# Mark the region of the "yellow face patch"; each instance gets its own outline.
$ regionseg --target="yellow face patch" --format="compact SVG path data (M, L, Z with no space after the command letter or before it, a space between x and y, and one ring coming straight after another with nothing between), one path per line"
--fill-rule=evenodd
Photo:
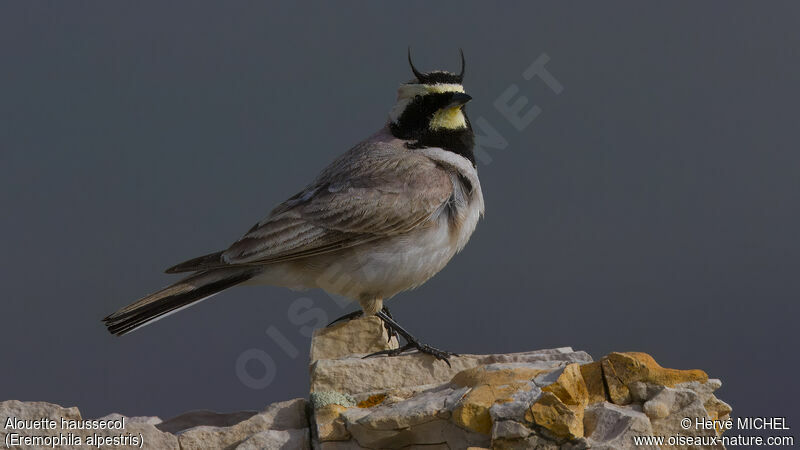
M432 130L443 129L455 129L466 128L466 119L462 111L462 106L457 106L455 107L447 108L438 110L433 116L428 127Z

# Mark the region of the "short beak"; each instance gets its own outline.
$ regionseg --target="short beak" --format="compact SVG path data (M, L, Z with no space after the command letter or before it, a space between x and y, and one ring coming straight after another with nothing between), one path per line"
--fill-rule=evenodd
M472 99L472 97L465 93L456 92L452 94L451 101L446 108L460 107L464 105Z

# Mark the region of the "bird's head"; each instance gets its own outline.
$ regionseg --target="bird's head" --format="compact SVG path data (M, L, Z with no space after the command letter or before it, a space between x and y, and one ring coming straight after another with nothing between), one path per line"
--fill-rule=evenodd
M423 146L437 146L461 154L471 160L474 137L470 123L464 112L464 106L472 97L466 94L462 83L464 74L465 65L463 52L461 52L461 71L457 74L444 71L421 72L414 67L409 49L408 60L415 78L398 88L397 102L390 113L390 130L398 138L414 141L414 145Z

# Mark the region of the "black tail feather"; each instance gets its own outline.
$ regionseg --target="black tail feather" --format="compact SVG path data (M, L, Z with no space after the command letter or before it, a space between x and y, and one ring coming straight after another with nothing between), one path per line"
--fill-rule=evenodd
M218 267L224 264L221 258L223 252L221 251L216 252L191 259L171 267L165 270L166 273L194 272L208 269Z
M204 299L223 290L234 286L250 279L258 271L242 269L234 269L206 272L194 275L146 297L132 304L125 307L103 319L110 333L120 336L172 312Z

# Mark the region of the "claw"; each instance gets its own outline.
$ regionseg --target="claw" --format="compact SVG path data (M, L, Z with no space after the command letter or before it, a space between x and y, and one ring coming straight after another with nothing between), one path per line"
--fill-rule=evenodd
M338 322L346 320L351 320L362 316L364 311L358 310L344 315L336 319L329 323L326 327L329 327Z
M393 337L399 341L399 338L396 331L387 327L387 335L388 333L387 343L391 342Z
M396 349L383 350L366 355L361 359L364 359L375 356L385 355L390 357L400 355L410 350L416 350L422 353L429 354L437 359L445 362L450 367L452 367L449 361L449 356L458 356L457 354L437 349L426 344L415 342L405 344L405 345Z
M429 354L439 360L443 361L450 367L452 367L448 358L451 356L459 356L457 354L437 349L426 344L420 343L417 339L395 322L389 310L385 306L375 314L383 321L383 324L387 331L389 342L393 337L399 340L400 335L404 338L407 343L401 347L394 349L385 350L372 353L363 357L364 358L383 355L390 356L397 356L411 350L416 350L421 353ZM352 319L363 316L363 311L359 310L343 316L331 322L328 327L340 321Z
M379 351L363 356L362 359L370 358L371 357L384 355L389 356L397 356L410 349L411 348L409 344L407 344L401 347L394 349L390 349Z

